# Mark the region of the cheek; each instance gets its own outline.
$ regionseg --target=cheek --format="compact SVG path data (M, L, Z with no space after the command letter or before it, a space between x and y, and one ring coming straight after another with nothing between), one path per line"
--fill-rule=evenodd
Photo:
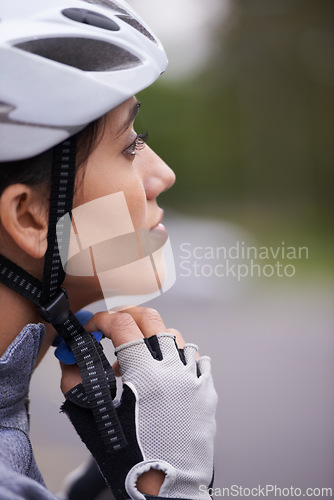
M129 186L125 190L124 188L124 193L127 204L133 224L135 229L141 229L146 228L147 202L145 192L141 183L135 183Z
M146 195L143 183L134 166L126 162L119 161L116 167L110 167L109 163L106 165L92 165L87 168L82 180L78 182L79 186L74 201L74 206L79 206L99 198L115 193L123 193L125 198L126 204L135 229L144 228L146 227L147 204Z

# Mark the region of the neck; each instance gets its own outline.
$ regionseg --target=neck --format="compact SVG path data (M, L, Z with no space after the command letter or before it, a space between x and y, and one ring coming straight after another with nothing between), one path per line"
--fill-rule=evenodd
M38 314L33 304L21 296L4 285L0 283L0 294L1 314L2 320L0 324L0 354L2 355L18 334L26 324L39 322L38 318Z
M71 311L75 313L79 310L86 307L93 302L103 299L103 295L102 293L100 284L97 276L91 277L74 277L67 275L63 284L62 285L68 293Z
M0 293L1 315L2 320L0 324L0 355L1 357L16 337L25 326L30 323L43 323L33 303L32 303L17 293L13 291L4 285L0 283ZM47 325L46 333L38 358L41 359L57 334L51 325Z
M0 355L1 357L19 333L23 327L30 323L44 323L46 326L46 334L38 357L38 361L42 358L45 353L52 343L57 334L54 328L49 324L44 322L36 309L35 305L28 300L1 283L0 284L0 316L2 320L0 323ZM92 302L101 298L101 292L97 287L98 281L95 279L83 279L79 281L79 286L75 281L75 287L71 280L65 280L64 285L68 293L70 300L70 307L73 313L86 306ZM29 271L41 280L41 273L32 272L30 267Z

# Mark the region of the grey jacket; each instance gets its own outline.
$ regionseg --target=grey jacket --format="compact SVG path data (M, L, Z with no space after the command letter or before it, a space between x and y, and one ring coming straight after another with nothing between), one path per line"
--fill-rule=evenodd
M54 496L47 490L35 461L29 437L29 426L26 405L30 380L37 356L44 334L44 324L29 324L19 334L0 359L0 500L55 500Z

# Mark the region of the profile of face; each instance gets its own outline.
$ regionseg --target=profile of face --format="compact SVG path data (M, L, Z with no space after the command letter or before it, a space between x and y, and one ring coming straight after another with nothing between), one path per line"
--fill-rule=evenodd
M163 217L163 210L158 206L157 196L172 186L175 180L174 172L143 141L134 130L134 121L139 109L139 103L136 98L132 97L109 113L106 117L104 125L98 136L97 144L83 169L79 171L73 205L72 218L67 213L57 224L70 226L70 240L65 245L58 242L63 265L67 274L64 286L71 292L84 295L87 303L104 298L107 310L119 310L132 305L138 305L158 295L170 287L175 281L174 263L166 229L161 222Z

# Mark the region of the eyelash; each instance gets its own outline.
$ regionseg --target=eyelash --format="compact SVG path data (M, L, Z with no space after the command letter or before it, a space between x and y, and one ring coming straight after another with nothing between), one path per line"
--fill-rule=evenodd
M137 134L136 138L135 139L124 151L124 153L129 154L132 156L135 156L137 151L141 150L144 148L149 134L147 132L143 134Z

